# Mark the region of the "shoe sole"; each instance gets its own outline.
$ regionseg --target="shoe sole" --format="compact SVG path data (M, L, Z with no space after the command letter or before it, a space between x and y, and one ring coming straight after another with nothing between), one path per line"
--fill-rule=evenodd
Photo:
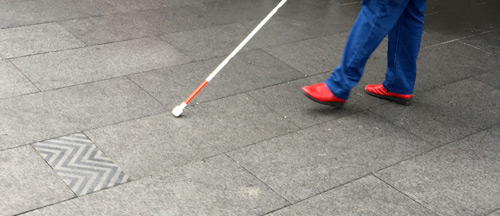
M396 103L407 106L411 105L412 99L412 98L407 99L403 98L394 97L390 96L386 96L375 94L365 90L366 93L370 95L375 97L384 99L395 102Z
M307 94L308 93L303 92L304 95L308 98L314 101L315 102L325 105L333 106L335 108L339 109L343 107L345 103L346 102L326 102L320 101L314 98Z

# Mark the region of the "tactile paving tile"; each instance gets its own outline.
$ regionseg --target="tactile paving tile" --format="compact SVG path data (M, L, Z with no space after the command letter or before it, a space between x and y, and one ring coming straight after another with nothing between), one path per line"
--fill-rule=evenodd
M83 133L77 133L71 135L48 140L33 144L33 146L64 181L78 196L86 194L127 182L129 179L127 175L98 149Z

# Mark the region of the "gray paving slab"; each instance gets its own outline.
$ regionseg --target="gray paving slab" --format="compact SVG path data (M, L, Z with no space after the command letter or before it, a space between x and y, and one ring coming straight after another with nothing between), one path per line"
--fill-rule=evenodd
M488 54L460 42L455 42L424 49L420 53L417 67L418 71L415 86L415 92L423 92L445 85L449 84L471 77L488 72L496 72L500 66L500 58Z
M14 97L15 96L32 93L39 91L16 67L9 62L4 60L0 60L0 77L3 77L0 80L0 98Z
M311 37L320 37L322 36L350 31L351 28L360 10L361 6L360 2L357 3L338 6L326 6L317 9L304 11L297 13L280 14L280 16L305 23L305 25L295 26L296 29L308 34Z
M287 135L262 142L230 152L230 156L264 182L288 200L294 202L304 199L368 174L373 171L380 169L430 149L431 145L412 135L392 125L376 115L369 113L362 113L342 118Z
M311 1L287 1L278 11L275 16L278 17L278 16L296 14L301 13L305 11L313 10L321 7L317 4L319 2ZM278 1L276 1L277 5Z
M259 50L239 53L197 96L191 103L195 103L207 101L242 93L304 77L303 74L266 53ZM223 58L219 58L210 60L144 73L132 75L130 78L139 85L164 104L172 108L180 103L192 93L203 81L223 60Z
M263 49L264 51L269 53L298 70L308 75L314 75L326 72L331 72L341 61L344 45L349 33L346 32L307 40L275 46L268 47ZM385 58L387 46L385 40L370 57L373 58Z
M121 76L191 62L190 58L164 42L154 37L152 37L96 46L31 56L12 59L11 61L35 83L41 90L46 90Z
M498 15L498 9L487 4L470 7L465 7L443 12L441 12L425 17L425 24L424 29L425 35L422 39L422 46L424 47L477 34L488 31L495 30L500 28L500 18Z
M0 3L4 3L15 2L30 1L28 0L0 0Z
M88 45L94 45L119 41L132 39L168 33L186 31L210 26L211 24L202 17L196 16L197 7L184 6L186 7L170 7L143 11L115 14L107 16L92 17L83 19L72 20L60 23Z
M136 120L92 130L86 133L96 145L121 167L132 179L167 172L173 167L177 167L234 149L294 131L298 128L270 110L254 101L244 94L236 96L201 104L193 107L189 106L180 118L174 118L170 112Z
M5 149L72 133L141 117L158 113L164 111L164 107L137 86L127 79L120 78L55 90L0 100L0 132L0 149Z
M459 8L470 8L474 6L477 6L477 3L475 1L465 0L427 0L427 5L426 14L432 14L441 12L445 12L451 10L453 10Z
M198 60L202 60L217 57L224 57L230 54L258 24L260 21L251 21L211 27L196 30L163 35L161 38L185 53L192 58ZM266 47L272 45L276 45L288 43L305 39L308 37L305 33L294 30L295 26L304 24L297 21L291 21L284 18L274 17L256 34L242 50L246 51L254 49Z
M335 109L329 106L319 104L312 101L303 95L302 86L310 85L316 83L323 82L331 73L326 73L307 78L266 88L250 92L249 95L257 100L264 105L279 113L285 118L301 128L305 128L322 123L361 111L365 109L383 104L385 101L370 96L364 92L364 85L360 85L354 88L348 101L342 109Z
M298 42L264 48L263 50L269 53L284 62L307 75L313 75L331 71L335 68L336 64L340 63L342 55L342 52L348 33L343 33L317 38L315 38Z
M236 24L231 24L219 26L215 26L197 30L163 35L160 38L185 53L190 57L196 60L202 60L226 56L237 47L240 42L243 41L247 34L251 32L253 27L251 25L242 23L234 23ZM244 47L243 51L248 50L248 47Z
M498 181L500 177L500 158L499 154L500 150L500 128L496 127L491 129L484 131L430 152L381 171L376 174L396 188L440 215L485 215L492 212L500 207L500 185Z
M495 31L479 35L472 37L466 38L462 40L461 41L478 48L484 51L491 53L500 58L500 47L497 45L500 44L500 30L496 30L498 31Z
M56 214L73 215L194 215L261 215L274 209L279 208L287 204L285 200L273 192L262 183L244 170L226 156L221 155L202 162L198 162L182 168L173 169L159 177L151 177L143 179L92 194L31 212L25 215L52 215Z
M258 0L250 1L238 0L236 1L222 0L220 1L215 1L207 2L203 3L203 11L199 15L204 17L211 22L218 25L228 24L251 21L252 20L261 20L265 18L276 6L280 1L278 0Z
M474 78L476 79L483 82L488 84L499 89L500 89L500 71L496 72L493 72L479 75Z
M74 195L71 191L35 151L29 146L25 146L3 151L0 151L0 195L0 215L11 215L18 214L36 208L55 203L74 197Z
M44 24L4 29L0 29L0 55L4 58L10 58L36 54L80 47L85 45L74 36L58 24L50 23L48 24Z
M359 3L359 1L357 0L331 0L327 1L319 0L309 0L311 1L307 1L307 3L315 6L321 8L327 8L329 7L342 5L355 4ZM295 2L303 3L304 2L298 1Z
M383 182L370 175L342 186L318 195L307 200L279 210L267 215L270 216L277 216L281 215L285 216L314 215L320 216L327 215L395 215L411 215L430 216L435 214L392 188Z
M108 4L103 0L35 0L31 1L24 1L0 2L0 28L13 27L42 23L65 20L73 19L119 12L115 8Z
M500 210L498 210L494 212L493 213L488 215L489 216L500 216Z
M307 24L304 22L282 18L277 16L267 23L251 41L246 45L250 48L261 48L289 43L299 41L310 38L310 37L307 33L300 30L296 28ZM257 26L260 21L256 21L250 22L249 25L252 26L252 29Z
M133 0L105 0L119 10L123 12L129 12L154 9L169 7L177 7L186 6L199 5L205 2L218 1L216 0L143 0L139 1Z
M371 110L403 128L436 145L440 145L451 142L487 128L500 122L499 108L500 94L499 90L473 79L470 79L454 83L432 91L416 95L412 105L407 107L391 103L371 109Z

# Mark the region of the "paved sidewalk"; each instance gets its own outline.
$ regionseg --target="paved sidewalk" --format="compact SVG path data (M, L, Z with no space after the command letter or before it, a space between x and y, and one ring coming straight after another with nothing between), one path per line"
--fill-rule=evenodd
M342 215L387 215L500 216L500 0L429 0L413 106L405 107L369 96L363 92L364 84L382 82L384 78L386 41L377 49L369 61L363 78L343 110L336 110L312 102L302 95L300 87L324 80L339 62L345 40L360 8L359 0L290 0L278 13L195 99L179 118L174 118L170 112L173 107L183 101L280 0L0 0L0 166L0 215Z

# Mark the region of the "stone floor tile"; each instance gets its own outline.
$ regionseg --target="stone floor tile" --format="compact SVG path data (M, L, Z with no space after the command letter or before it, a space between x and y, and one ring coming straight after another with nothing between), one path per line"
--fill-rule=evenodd
M0 215L12 215L17 214L47 205L59 202L74 197L73 193L55 173L33 149L30 145L6 150L0 151L0 195Z
M18 1L0 2L0 28L14 27L65 20L74 19L98 15L114 13L119 12L113 7L105 2L105 0L33 0L31 1Z
M284 206L287 202L228 158L222 155L204 161L197 162L181 168L171 169L160 177L149 177L85 196L34 211L25 215L51 215L55 214L76 215L191 215L260 215L277 208Z
M96 145L120 166L132 179L167 172L173 167L177 167L240 147L294 131L298 129L278 115L249 98L244 93L236 96L201 104L193 107L189 106L180 118L173 117L171 112L92 130L86 133Z
M44 24L13 28L5 29L0 29L0 56L6 58L10 58L31 55L35 54L75 48L84 46L85 45L70 33L58 24L50 23L48 24Z
M331 71L335 68L336 64L339 64L341 60L343 47L348 34L347 33L333 35L301 41L299 42L286 44L278 46L274 46L263 49L265 51L298 70L308 75L313 75Z
M357 0L332 0L328 1L318 0L311 0L307 2L307 3L315 6L319 8L327 8L341 5L356 4L360 2ZM301 1L296 1L299 2Z
M500 89L500 70L496 72L487 73L476 76L475 79L476 79L483 82L488 84L499 89Z
M190 57L196 60L203 60L218 57L224 57L230 54L246 36L246 35L252 31L252 26L244 23L235 23L226 25L210 27L196 30L163 35L160 38L185 53ZM248 47L241 49L244 51L249 49Z
M380 169L428 150L433 147L418 138L390 124L374 114L368 113L361 113L342 118L320 125L262 142L230 152L229 156L235 159L240 164L288 200L294 202L304 199L368 174L373 171Z
M436 215L422 206L392 188L378 179L370 175L341 186L304 201L279 210L267 215L270 216L284 216L315 215L319 216L328 215L391 215L396 216L400 215L427 216Z
M198 60L202 60L217 57L225 57L231 53L259 23L261 21L251 21L245 22L205 28L193 31L189 31L163 35L162 39L185 53L192 58ZM242 50L245 51L269 46L283 44L301 40L308 38L307 34L295 30L296 26L305 25L298 21L293 21L283 18L275 17L267 23L262 28L248 43Z
M306 40L293 43L290 43L278 46L273 46L262 49L267 52L298 70L308 75L314 75L326 72L331 72L341 61L345 41L348 37L348 33L342 33ZM387 42L384 40L377 50L372 54L371 59L386 58Z
M466 38L462 40L461 41L478 48L482 50L493 54L497 57L500 58L500 46L497 45L500 44L500 30L496 30L498 31L495 31L471 37Z
M365 109L386 103L386 101L378 99L368 95L364 91L364 85L360 85L354 88L348 101L342 109L336 109L332 107L323 105L316 103L304 96L301 87L324 81L330 74L326 73L299 80L249 92L249 95L257 100L261 103L282 115L289 121L302 128L319 124L364 110Z
M500 59L469 46L459 42L456 42L428 48L422 50L419 56L417 68L418 71L415 86L415 92L419 93L424 92L471 77L488 72L497 72L500 65ZM442 54L446 52L446 56Z
M479 5L471 7L464 7L431 15L426 17L424 29L425 35L422 40L422 47L424 47L462 38L488 31L495 30L500 28L500 16L498 16L498 9L485 4L486 5Z
M107 16L92 17L84 19L79 19L62 22L63 26L77 36L88 45L94 45L132 39L168 33L186 31L206 27L211 25L208 21L195 15L195 7L169 7L143 11L115 14Z
M496 127L473 135L466 138L430 152L381 171L376 174L402 192L440 215L452 216L469 215L484 215L493 211L500 207L500 166L500 145L500 128Z
M8 61L0 60L0 77L3 77L0 80L0 98L4 98L16 96L25 94L32 93L39 91L17 68Z
M276 6L280 1L278 0L256 0L252 1L236 0L231 1L227 0L223 0L219 1L211 1L203 3L202 10L199 15L204 17L211 22L218 25L237 23L245 22L253 20L263 20Z
M158 113L164 111L164 107L127 79L113 79L104 81L44 92L0 100L0 139L0 149L9 148L85 130Z
M270 55L258 50L238 54L197 96L191 103L195 103L207 101L242 93L300 78L304 75ZM184 100L212 72L223 59L219 58L211 60L193 63L161 70L138 74L130 76L131 79L168 107L174 107Z
M500 216L500 209L496 211L491 214L487 215L490 216Z
M280 16L293 20L302 22L305 24L295 27L297 31L301 31L309 35L309 37L319 37L334 34L349 32L361 8L361 4L359 3L336 6L326 6L321 8L313 9L315 10L302 11L298 13L280 14Z
M155 9L171 7L177 7L186 6L199 5L205 2L218 1L216 0L143 0L139 1L133 0L105 0L119 10L123 12L128 12L148 10Z
M171 46L156 38L143 38L140 39L77 49L44 54L14 59L11 61L32 80L40 89L46 90L100 80L115 77L186 63L190 61L188 57Z
M415 96L412 105L407 107L391 103L371 109L376 113L382 116L397 125L436 145L440 145L448 143L500 123L500 90L494 88L476 80L471 79L444 86L444 87Z
M473 1L467 0L427 0L427 3L426 14L432 14L446 12L450 10L455 10L459 8L470 8L477 5L478 4Z

